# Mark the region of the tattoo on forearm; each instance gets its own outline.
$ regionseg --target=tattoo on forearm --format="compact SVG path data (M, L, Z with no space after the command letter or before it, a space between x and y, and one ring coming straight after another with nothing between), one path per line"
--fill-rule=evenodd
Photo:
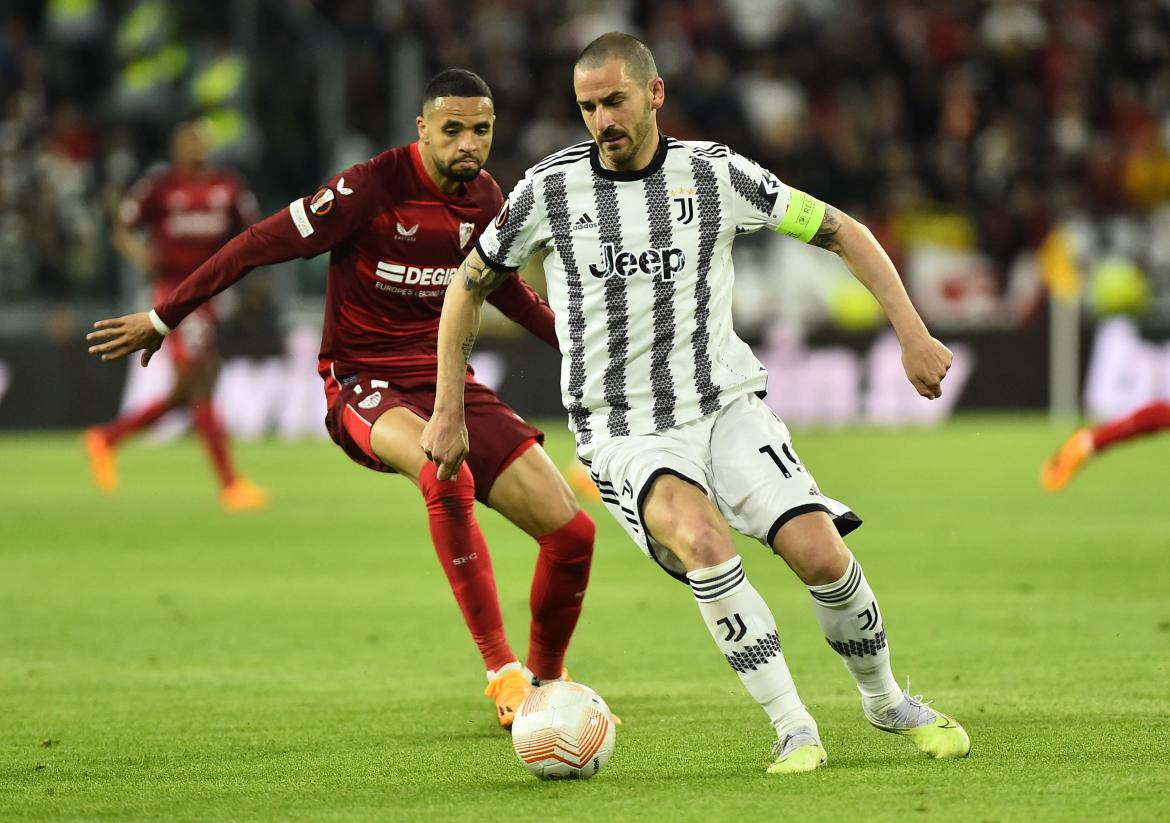
M468 334L464 339L461 345L461 348L465 366L469 361L476 339L476 334Z
M841 247L837 235L842 225L838 211L831 206L827 205L822 223L810 242L813 245L835 252L839 251Z
M485 295L495 289L505 277L505 273L495 270L482 261L475 263L466 260L461 267L463 275L463 283L465 290L480 292Z

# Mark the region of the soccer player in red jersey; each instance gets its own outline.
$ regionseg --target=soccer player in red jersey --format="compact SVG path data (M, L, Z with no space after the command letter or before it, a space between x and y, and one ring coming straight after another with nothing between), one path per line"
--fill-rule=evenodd
M1042 467L1041 483L1048 492L1057 492L1063 489L1088 458L1122 442L1170 428L1170 401L1158 400L1143 406L1128 414L1092 428L1082 428L1072 434L1057 451L1046 459Z
M482 230L499 211L504 199L494 179L482 168L491 147L494 117L492 94L484 81L472 72L454 69L440 73L428 85L416 143L389 150L338 174L309 197L303 197L234 238L149 311L95 323L89 351L112 361L141 349L144 366L166 336L197 307L256 267L331 251L319 368L328 401L326 426L334 441L356 462L376 471L401 473L418 486L425 501L434 547L489 674L486 694L496 700L499 723L509 729L517 706L531 690L531 677L543 682L562 678L564 654L577 621L589 575L595 528L540 444L543 436L467 372L467 427L472 447L464 467L449 481L438 481L435 466L417 444L434 405L438 323L446 286ZM526 673L505 638L489 551L472 511L475 498L492 507L536 539L540 549L530 595L532 619ZM551 309L515 275L494 292L491 301L507 316L553 347L557 345Z
M153 280L154 299L159 301L219 249L226 240L259 217L255 198L238 175L209 165L210 145L203 120L192 120L179 125L172 138L172 165L164 171L138 181L120 207L114 241L121 252ZM84 433L84 442L95 481L102 492L113 493L118 484L114 450L125 437L143 431L172 409L188 406L195 429L208 450L220 485L221 503L230 511L260 508L268 501L266 492L238 475L231 460L226 432L212 405L212 393L218 368L214 314L208 304L193 313L181 330L169 338L167 345L177 375L168 395ZM138 228L150 233L148 240L138 235Z

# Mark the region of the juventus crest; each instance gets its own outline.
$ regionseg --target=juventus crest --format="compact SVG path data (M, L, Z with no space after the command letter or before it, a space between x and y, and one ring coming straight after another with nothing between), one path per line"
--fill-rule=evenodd
M672 202L674 206L673 219L679 223L686 225L691 223L694 218L694 197L695 193L694 189L686 188L681 189L671 190Z

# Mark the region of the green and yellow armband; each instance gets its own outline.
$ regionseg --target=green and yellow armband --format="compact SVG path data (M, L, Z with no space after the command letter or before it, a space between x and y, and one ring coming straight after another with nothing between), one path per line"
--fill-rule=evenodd
M796 189L792 189L790 198L784 216L775 231L806 242L810 241L822 224L826 208L825 203Z

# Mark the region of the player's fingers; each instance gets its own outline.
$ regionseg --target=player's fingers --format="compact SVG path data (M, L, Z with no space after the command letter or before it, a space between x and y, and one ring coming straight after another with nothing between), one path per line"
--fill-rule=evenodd
M121 334L121 328L107 327L97 331L90 332L86 336L86 340L106 340L114 338Z
M93 324L93 328L99 329L111 327L121 324L123 318L111 318L97 321Z
M155 350L149 349L144 350L140 359L140 364L142 367L146 367L154 353Z

